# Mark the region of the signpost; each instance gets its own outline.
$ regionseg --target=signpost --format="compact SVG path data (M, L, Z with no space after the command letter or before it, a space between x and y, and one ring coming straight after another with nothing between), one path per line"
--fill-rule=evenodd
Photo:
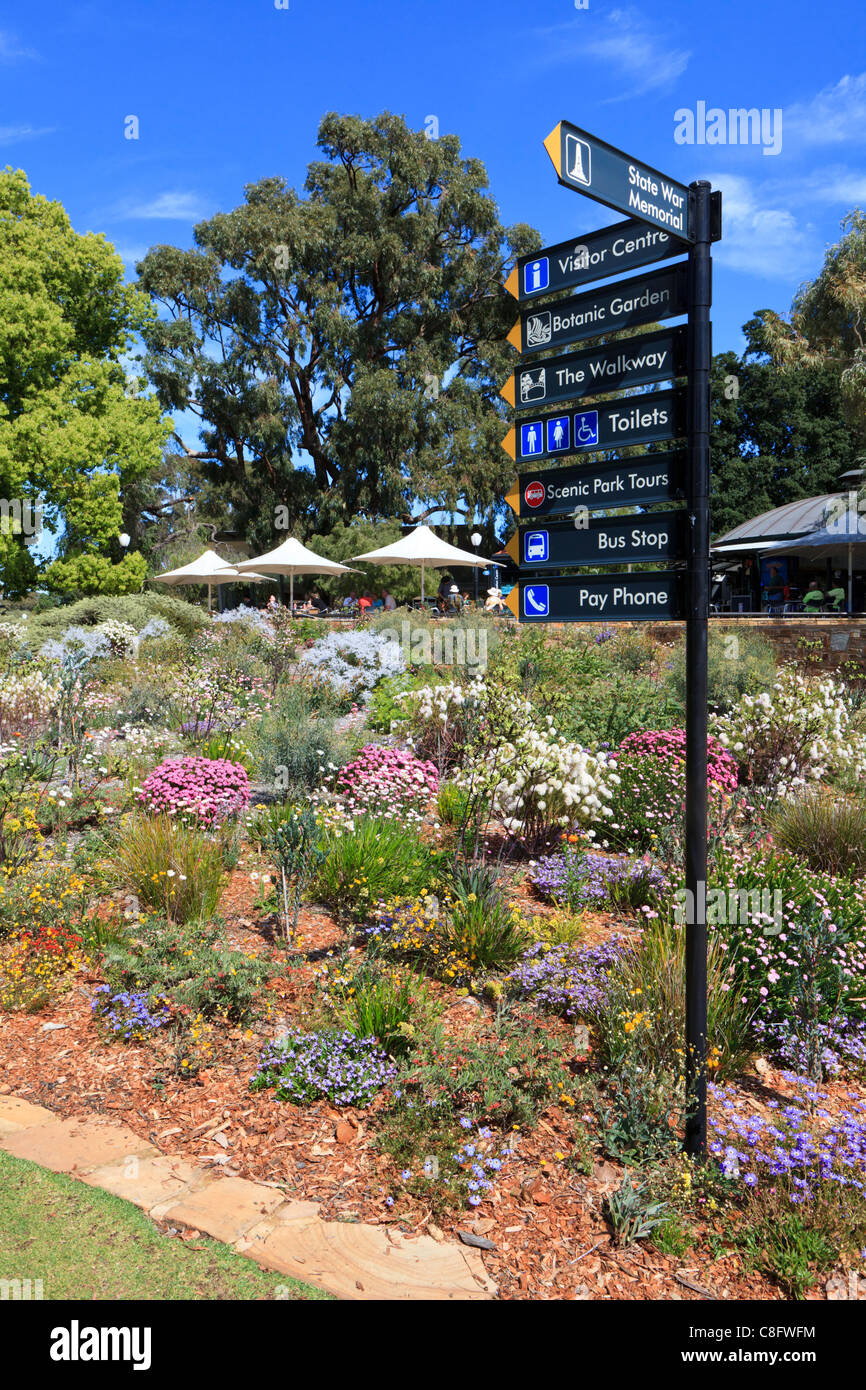
M592 466L562 467L554 470L522 472L504 499L520 519L572 514L576 506L583 505L595 509L675 501L685 498L686 451L676 451Z
M544 141L561 183L627 215L629 220L521 258L505 285L521 305L521 315L507 339L526 357L501 393L518 414L502 445L523 468L506 498L519 521L530 520L506 546L522 570L535 572L515 586L506 602L520 623L686 620L686 738L685 888L695 911L686 928L686 1152L699 1157L706 1152L707 1028L707 648L709 597L709 477L711 329L711 243L721 237L721 198L705 181L684 186L564 120ZM545 297L685 253L689 260L561 299ZM675 567L662 570L551 577L552 571L650 561ZM627 447L671 441L685 436L685 448L628 459L608 456ZM687 325L611 341L611 333L687 314ZM683 499L685 510L599 517L606 510ZM541 459L572 459L579 453L608 455L603 462L538 470ZM681 379L686 386L596 401L611 392ZM539 358L545 351L601 337L605 340L576 352ZM547 520L572 513L572 523Z
M605 565L654 561L676 562L682 556L685 539L685 512L669 512L589 521L585 526L563 522L519 529L505 547L507 553L521 567L535 570L556 569L571 565Z
M520 259L505 281L505 288L520 302L608 277L686 253L689 245L669 232L648 226L643 221L631 220L563 242Z
M686 361L686 327L681 326L594 347L522 367L510 378L500 394L516 410L538 409L546 404L579 399L583 396L653 384L663 380L671 380L684 374Z
M686 433L686 388L615 399L572 414L560 411L519 420L502 441L502 446L510 457L521 463L582 452L595 452L672 440Z
M556 301L548 306L535 303L525 310L508 335L507 340L525 355L614 332L620 329L634 327L685 314L687 310L687 265L679 264Z

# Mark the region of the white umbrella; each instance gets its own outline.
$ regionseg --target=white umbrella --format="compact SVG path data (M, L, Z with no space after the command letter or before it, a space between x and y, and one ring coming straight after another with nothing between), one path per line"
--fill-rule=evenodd
M260 556L239 562L238 568L243 571L247 569L254 569L270 574L288 574L290 578L290 612L293 608L293 583L296 574L321 574L334 575L352 572L352 568L317 554L303 545L296 538L289 538L277 548Z
M492 562L475 554L460 549L441 539L425 524L416 527L411 533L395 543L353 558L357 560L383 565L392 564L405 564L421 568L421 597L424 601L424 580L426 567L439 568L454 566L486 567Z
M230 564L210 548L201 554L196 560L187 565L152 577L155 581L172 585L195 584L208 584L208 608L211 604L211 589L214 584L218 585L239 580L269 582L263 574L245 572L241 573L237 567Z

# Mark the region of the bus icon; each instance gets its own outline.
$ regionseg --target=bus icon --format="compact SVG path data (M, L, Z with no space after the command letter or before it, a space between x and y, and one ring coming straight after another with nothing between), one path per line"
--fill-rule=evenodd
M528 532L525 539L525 563L536 562L546 562L549 557L549 537L546 531Z

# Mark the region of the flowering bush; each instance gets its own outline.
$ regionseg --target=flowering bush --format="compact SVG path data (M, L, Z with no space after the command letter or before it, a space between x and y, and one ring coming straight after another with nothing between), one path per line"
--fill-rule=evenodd
M249 803L249 782L246 770L239 764L225 760L190 756L167 759L158 765L145 780L138 799L141 805L148 811L182 815L207 827L215 826L239 812Z
M97 987L91 1008L97 1021L103 1031L126 1042L143 1041L168 1023L171 1015L164 998L155 996L147 990L136 990L113 992L108 984Z
M60 696L60 684L46 677L42 671L35 667L27 668L13 668L0 676L0 740L11 733L32 729L44 723L57 706Z
M824 1107L827 1097L810 1079L788 1074L784 1079L799 1086L802 1094L784 1105L777 1101L766 1102L773 1115L767 1119L728 1088L711 1086L710 1152L720 1165L723 1175L753 1189L763 1186L782 1190L792 1204L808 1203L816 1199L825 1185L835 1185L844 1192L866 1193L866 1107L852 1096L849 1108L834 1119Z
M866 775L866 736L853 728L844 685L828 677L818 681L806 677L791 666L784 666L771 690L755 696L745 694L730 713L714 720L713 728L721 744L737 759L742 779L783 796L795 788L847 769L858 778Z
M0 1010L34 1012L48 1005L54 987L75 963L81 946L81 937L64 926L43 926L35 932L18 931L4 944L0 953Z
M862 887L812 870L787 852L762 850L747 856L717 856L716 879L728 892L728 909L736 898L736 912L727 911L728 927L716 929L730 957L726 979L720 988L737 993L756 1014L752 1030L782 1060L814 1075L838 1069L840 1062L855 1063L862 1057L863 1027L866 1022L866 898Z
M274 629L266 615L259 610L241 603L238 607L213 614L211 619L213 623L221 625L243 623L248 624L265 637L272 637Z
M401 646L398 642L370 631L355 631L331 632L314 642L299 658L300 667L340 695L357 697L372 689L382 678L405 670L405 657Z
M257 1070L250 1082L251 1090L256 1091L274 1087L277 1099L303 1105L324 1098L337 1105L366 1107L380 1090L394 1079L397 1070L374 1037L358 1038L353 1033L329 1031L305 1033L295 1030L266 1046L259 1059Z
M588 853L568 844L563 851L541 858L533 868L530 876L534 887L544 897L558 903L565 903L573 911L608 906L633 906L654 905L668 886L665 874L646 859L615 859L593 853Z
M507 981L510 991L521 997L531 999L536 1006L570 1019L591 1017L599 1008L608 991L608 978L611 971L621 959L625 942L614 934L599 946L575 948L567 944L551 947L540 941L526 951L519 966L508 975Z
M408 751L368 743L361 749L356 759L342 768L336 776L335 790L350 810L366 811L376 814L404 814L407 810L420 811L438 791L438 773L433 762L420 760Z
M675 831L683 822L685 796L685 732L680 729L630 734L621 743L614 758L618 782L614 803L614 817L604 830L609 843L635 852L650 849L666 832ZM736 761L715 737L708 736L707 750L709 807L711 816L720 814L726 797L736 790L738 782Z
M416 726L420 720L421 737L428 748L438 743L440 766L462 758L462 767L452 780L502 822L509 832L532 843L540 841L555 828L601 821L612 814L609 804L617 778L607 753L594 753L557 735L551 716L541 717L523 696L495 689L477 680L467 687L452 685L425 688L416 693Z

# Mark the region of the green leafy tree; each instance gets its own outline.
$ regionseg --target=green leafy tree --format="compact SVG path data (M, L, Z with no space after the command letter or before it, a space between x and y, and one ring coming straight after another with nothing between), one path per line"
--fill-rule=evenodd
M866 214L855 208L841 221L842 237L826 253L823 267L816 278L802 287L795 296L788 319L769 311L763 315L765 342L775 361L784 369L795 369L804 364L822 364L835 371L840 380L847 417L862 443L866 440Z
M124 486L156 465L168 430L157 401L142 394L138 384L129 379L122 363L136 333L154 313L142 291L124 284L122 262L102 235L75 233L62 206L32 193L24 172L0 171L0 496L9 502L19 499L44 503L44 525L58 537L57 557L44 571L45 582L60 592L121 594L139 589L147 567L141 554L123 554L117 538L122 528ZM20 592L33 583L37 572L23 531L5 524L0 530L0 575L7 592Z
M196 226L194 250L154 247L139 267L140 283L162 306L161 318L145 328L145 368L166 409L193 411L201 420L200 447L189 449L251 540L262 545L273 543L275 507L287 507L291 533L305 535L355 517L409 516L413 500L421 498L429 514L439 507L491 515L514 469L501 447L505 409L497 393L514 361L505 339L516 310L502 283L514 256L539 248L539 237L527 226L502 229L481 161L462 158L457 136L430 140L387 112L372 121L329 113L321 123L318 141L325 158L310 164L303 197L275 176L246 187L244 204Z
M840 372L834 364L816 357L781 369L771 358L765 310L743 326L748 346L741 357L730 351L714 358L712 381L713 413L711 499L713 533L721 536L743 521L794 500L844 490L839 475L857 465L859 438L846 407Z

